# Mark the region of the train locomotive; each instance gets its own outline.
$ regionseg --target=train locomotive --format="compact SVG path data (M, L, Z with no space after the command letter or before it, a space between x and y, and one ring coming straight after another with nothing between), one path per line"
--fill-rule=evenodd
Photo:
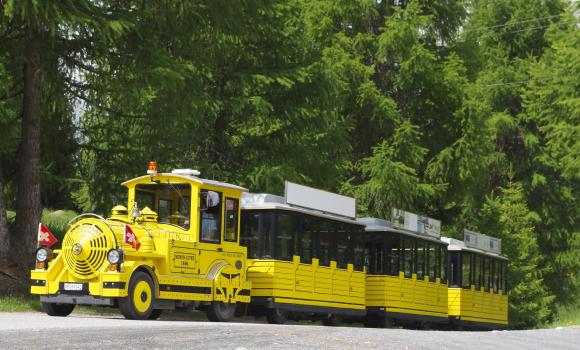
M270 323L281 324L289 320L319 320L329 326L347 322L360 322L369 327L388 327L394 324L414 324L495 329L507 326L506 258L501 255L501 240L467 230L463 241L440 237L440 221L393 209L392 221L375 218L356 218L356 202L351 198L287 182L284 196L250 193L244 188L228 183L200 178L198 170L176 169L169 173L159 173L155 162L150 162L147 174L124 182L128 194L126 204L114 206L108 218L93 214L83 214L72 220L59 249L51 250L50 244L39 244L36 254L36 266L31 272L31 294L39 295L43 310L50 316L68 316L78 304L116 307L128 319L156 319L166 310L204 310L211 321L228 321L239 315L265 316Z

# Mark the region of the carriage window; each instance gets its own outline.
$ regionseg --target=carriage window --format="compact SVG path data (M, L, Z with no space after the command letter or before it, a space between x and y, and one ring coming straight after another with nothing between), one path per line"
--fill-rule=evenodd
M387 254L386 258L387 268L386 273L393 276L398 276L400 269L399 255L400 247L400 235L396 234L389 234L386 240L386 254Z
M224 240L230 242L237 242L238 218L238 206L239 204L238 199L226 198L225 226L225 235Z
M442 245L439 248L440 257L439 264L439 271L440 275L441 283L446 283L447 281L447 267L448 263L447 258L448 260L447 247Z
M415 239L408 237L403 237L403 270L406 277L411 278L414 270L415 250Z
M482 263L482 259L479 255L475 255L474 258L474 283L476 288L479 292L481 285L481 275L482 269L481 267Z
M498 281L499 271L498 272L499 261L498 261L494 259L493 261L492 270L492 275L493 289L494 293L497 293L498 291L499 285Z
M461 281L461 256L458 252L454 252L449 254L449 270L450 286L455 287L461 287L460 279ZM444 257L444 254L441 256Z
M307 263L311 263L313 257L317 257L316 251L314 248L314 241L317 237L317 229L315 220L311 217L305 217L303 223L303 230L301 233L301 262Z
M462 253L462 287L465 288L470 288L471 282L471 270L472 262L471 264L472 256L470 253L464 253L466 252Z
M274 231L274 212L266 212L262 213L260 223L260 242L259 240L260 256L262 258L269 259L273 258L272 245L272 238Z
M384 274L383 268L384 264L384 259L383 240L377 236L379 235L374 235L372 239L370 239L368 244L369 258L369 272L376 275L380 275Z
M422 280L424 279L425 273L425 242L421 240L418 240L417 243L416 247L417 251L417 265L416 271L417 275L417 279Z
M279 213L277 215L276 239L276 243L275 251L276 259L287 261L292 261L292 256L294 255L293 248L293 238L292 219L292 215Z
M365 233L363 228L359 226L353 226L352 231L353 253L354 255L353 260L353 264L354 270L359 271L363 271L365 264L366 266L365 243Z
M500 289L502 290L503 294L506 294L507 290L506 277L506 266L504 261L503 261L501 262L500 263L500 270L501 274L500 283Z
M213 191L203 190L200 193L200 239L202 242L215 243L221 243L221 228L222 198L221 193Z
M436 281L438 262L438 253L439 251L438 246L433 243L428 243L428 251L426 263L428 267L428 269L427 269L430 282L434 282Z
M320 220L319 228L320 227L319 233L318 252L317 250L320 266L330 266L330 263L332 252L331 244L332 246L331 238L331 234L332 226L330 222Z
M350 232L349 227L345 224L341 223L337 223L335 227L337 228L336 237L336 259L338 268L346 268L348 263L353 260L352 259L349 253L349 240Z
M259 229L259 220L260 214L243 212L242 215L241 244L242 245L247 247L247 255L249 259L258 258L258 251Z
M482 257L483 264L482 267L483 274L482 281L482 286L484 287L485 291L488 291L489 289L489 258L485 257Z

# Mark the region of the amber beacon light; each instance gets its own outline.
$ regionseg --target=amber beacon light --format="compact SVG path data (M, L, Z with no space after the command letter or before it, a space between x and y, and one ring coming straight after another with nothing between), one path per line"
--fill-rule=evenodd
M147 174L156 174L158 171L158 165L156 161L152 160L153 161L149 161L148 166Z

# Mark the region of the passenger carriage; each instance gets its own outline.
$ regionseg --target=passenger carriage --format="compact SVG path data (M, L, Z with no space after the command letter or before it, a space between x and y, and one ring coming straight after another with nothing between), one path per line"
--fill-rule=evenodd
M296 319L322 319L326 325L338 324L342 318L365 316L364 227L355 220L355 206L354 199L286 182L286 196L245 193L242 198L242 244L248 248L248 280L252 283L251 296L251 312L266 315L269 323L283 323L289 316Z
M467 327L489 329L505 328L508 323L507 277L506 268L508 260L501 255L501 240L482 234L465 230L464 235L464 241L448 238L442 239L449 244L449 288L448 311L451 324L460 329Z
M448 323L447 304L448 293L446 270L447 243L441 241L439 231L440 223L434 219L424 218L432 226L418 225L417 216L407 213L407 219L405 224L398 225L386 220L371 218L362 218L357 221L366 225L368 260L368 269L366 279L366 303L368 314L364 322L370 327L389 327L395 320L399 323Z

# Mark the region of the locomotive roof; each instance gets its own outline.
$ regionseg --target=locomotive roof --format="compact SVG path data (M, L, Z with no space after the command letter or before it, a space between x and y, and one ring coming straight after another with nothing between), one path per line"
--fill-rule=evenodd
M356 220L360 223L365 225L365 232L386 232L397 233L441 244L448 244L448 243L437 238L430 236L420 234L416 232L411 231L394 227L391 221L382 219L367 217L363 218L359 218Z
M152 175L146 175L131 179L126 181L122 183L123 186L127 186L131 184L135 184L140 183L145 181L143 180L159 177L169 178L177 180L180 182L191 182L213 186L234 189L242 191L248 191L248 189L239 186L224 182L213 180L207 179L203 179L195 176L170 173L159 173Z

